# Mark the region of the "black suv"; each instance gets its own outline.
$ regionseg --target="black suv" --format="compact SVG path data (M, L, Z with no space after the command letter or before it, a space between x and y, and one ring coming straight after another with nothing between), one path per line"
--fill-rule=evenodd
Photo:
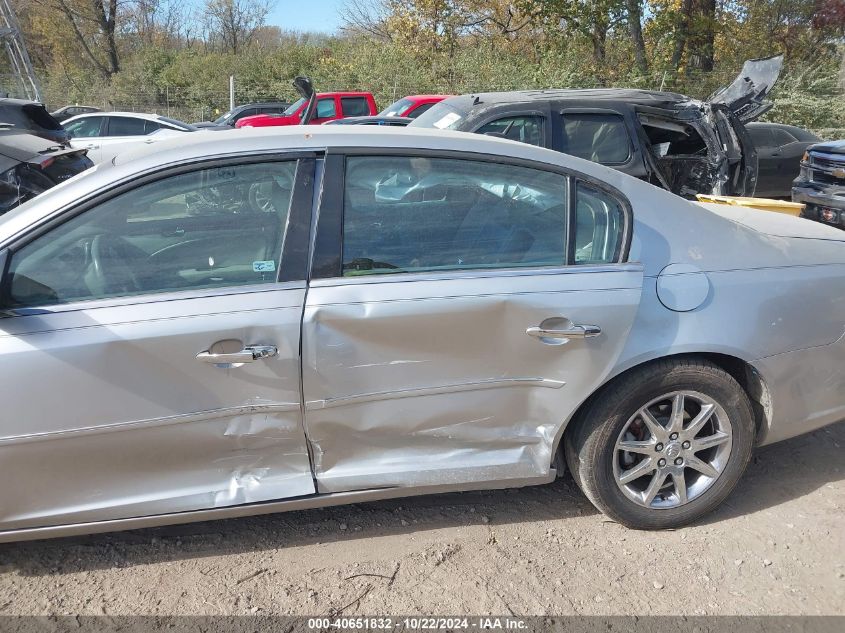
M792 194L793 201L805 204L801 216L845 229L845 140L810 145L802 160L799 176L793 183Z
M754 195L757 177L757 153L744 124L758 118L773 106L764 100L780 73L783 57L747 61L736 80L703 102L675 93L627 89L595 89L543 90L476 94L449 98L437 104L411 123L409 127L427 127L489 134L529 143L570 154L609 166L689 198L698 193L745 196Z

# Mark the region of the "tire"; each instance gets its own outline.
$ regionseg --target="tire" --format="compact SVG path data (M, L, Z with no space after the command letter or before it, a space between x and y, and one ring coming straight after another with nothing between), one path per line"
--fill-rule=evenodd
M741 477L750 459L755 437L755 421L749 398L737 381L721 368L705 360L683 358L658 361L620 377L595 394L565 432L564 448L567 464L577 484L592 503L604 514L629 528L642 529L667 529L689 524L716 508L730 493ZM637 449L630 452L616 446L618 442ZM706 421L698 432L692 426L700 420ZM641 478L623 481L638 474L637 467L644 472ZM681 429L674 439L670 439L672 429ZM661 488L660 477L670 471L676 474L667 474ZM673 416L675 410L683 412L683 417ZM705 475L698 467L717 476ZM652 490L660 490L650 501ZM663 458L663 467L656 467Z

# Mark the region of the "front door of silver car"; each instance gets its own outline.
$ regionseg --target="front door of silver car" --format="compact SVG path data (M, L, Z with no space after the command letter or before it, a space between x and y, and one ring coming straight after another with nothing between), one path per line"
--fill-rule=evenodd
M310 284L303 320L303 383L306 426L320 493L374 488L462 484L539 483L555 476L551 464L563 421L607 377L625 343L639 305L643 280L641 265L625 261L632 223L627 202L618 192L592 180L542 165L496 157L379 150L328 155Z
M306 290L306 260L315 158L277 156L199 163L149 175L106 192L20 239L7 250L0 323L0 383L3 387L3 420L0 456L7 483L0 492L0 530L125 518L212 508L311 494L314 489L300 411L300 322Z

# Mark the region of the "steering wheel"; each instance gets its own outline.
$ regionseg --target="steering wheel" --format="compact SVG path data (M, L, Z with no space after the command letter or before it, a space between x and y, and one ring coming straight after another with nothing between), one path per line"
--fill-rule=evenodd
M132 247L119 237L107 233L95 236L90 245L90 254L91 264L85 280L94 295L122 294L140 291L141 287L130 263L137 255Z

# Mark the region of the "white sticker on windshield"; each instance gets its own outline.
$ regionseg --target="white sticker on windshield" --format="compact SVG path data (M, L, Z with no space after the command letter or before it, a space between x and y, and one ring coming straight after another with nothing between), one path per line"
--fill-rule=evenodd
M453 112L445 115L437 121L433 123L433 126L440 129L444 129L447 128L462 117L458 114Z
M266 260L264 261L253 261L253 272L275 272L275 260Z

